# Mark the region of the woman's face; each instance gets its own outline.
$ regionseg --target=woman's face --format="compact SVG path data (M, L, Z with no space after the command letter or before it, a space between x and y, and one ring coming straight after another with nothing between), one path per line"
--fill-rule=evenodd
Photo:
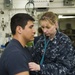
M57 28L55 24L52 25L49 21L45 20L42 20L40 21L41 27L45 35L51 37L56 34L56 28Z

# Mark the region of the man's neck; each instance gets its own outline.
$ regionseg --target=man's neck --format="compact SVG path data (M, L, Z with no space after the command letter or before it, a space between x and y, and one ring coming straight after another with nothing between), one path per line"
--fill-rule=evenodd
M23 47L27 46L26 45L26 42L20 37L17 36L13 36L14 39L18 40Z

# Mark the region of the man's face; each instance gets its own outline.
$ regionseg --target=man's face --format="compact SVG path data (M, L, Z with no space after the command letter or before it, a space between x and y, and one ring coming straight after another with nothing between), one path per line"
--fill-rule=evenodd
M22 33L23 38L28 42L34 40L34 37L35 31L33 27L34 27L34 25L33 21L28 21L27 24L23 30Z
M43 20L41 21L40 22L41 26L43 31L45 35L50 37L54 35L56 32L56 25L54 23L53 25L48 21Z

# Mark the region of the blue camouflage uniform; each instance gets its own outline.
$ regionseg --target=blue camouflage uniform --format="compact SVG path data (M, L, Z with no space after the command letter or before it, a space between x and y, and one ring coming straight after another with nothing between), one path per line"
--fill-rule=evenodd
M73 71L75 63L75 55L74 57L75 53L72 45L72 43L68 36L58 31L57 32L53 40L49 40L51 39L45 36L41 36L40 38L34 47L34 51L32 55L33 56L33 60L37 63L40 64L41 69L38 73L37 71L38 75L75 75L75 73ZM44 53L44 60L43 60L41 65L40 62L42 58L42 57ZM45 55L44 52L44 47L46 43L47 45L47 47L45 49Z

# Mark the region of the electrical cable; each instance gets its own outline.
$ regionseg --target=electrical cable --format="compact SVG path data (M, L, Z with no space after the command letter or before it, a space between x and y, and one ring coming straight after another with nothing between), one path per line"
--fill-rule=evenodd
M34 1L33 0L29 0L29 2L27 2L26 6L25 4L25 9L26 11L31 13L33 16L34 12Z

